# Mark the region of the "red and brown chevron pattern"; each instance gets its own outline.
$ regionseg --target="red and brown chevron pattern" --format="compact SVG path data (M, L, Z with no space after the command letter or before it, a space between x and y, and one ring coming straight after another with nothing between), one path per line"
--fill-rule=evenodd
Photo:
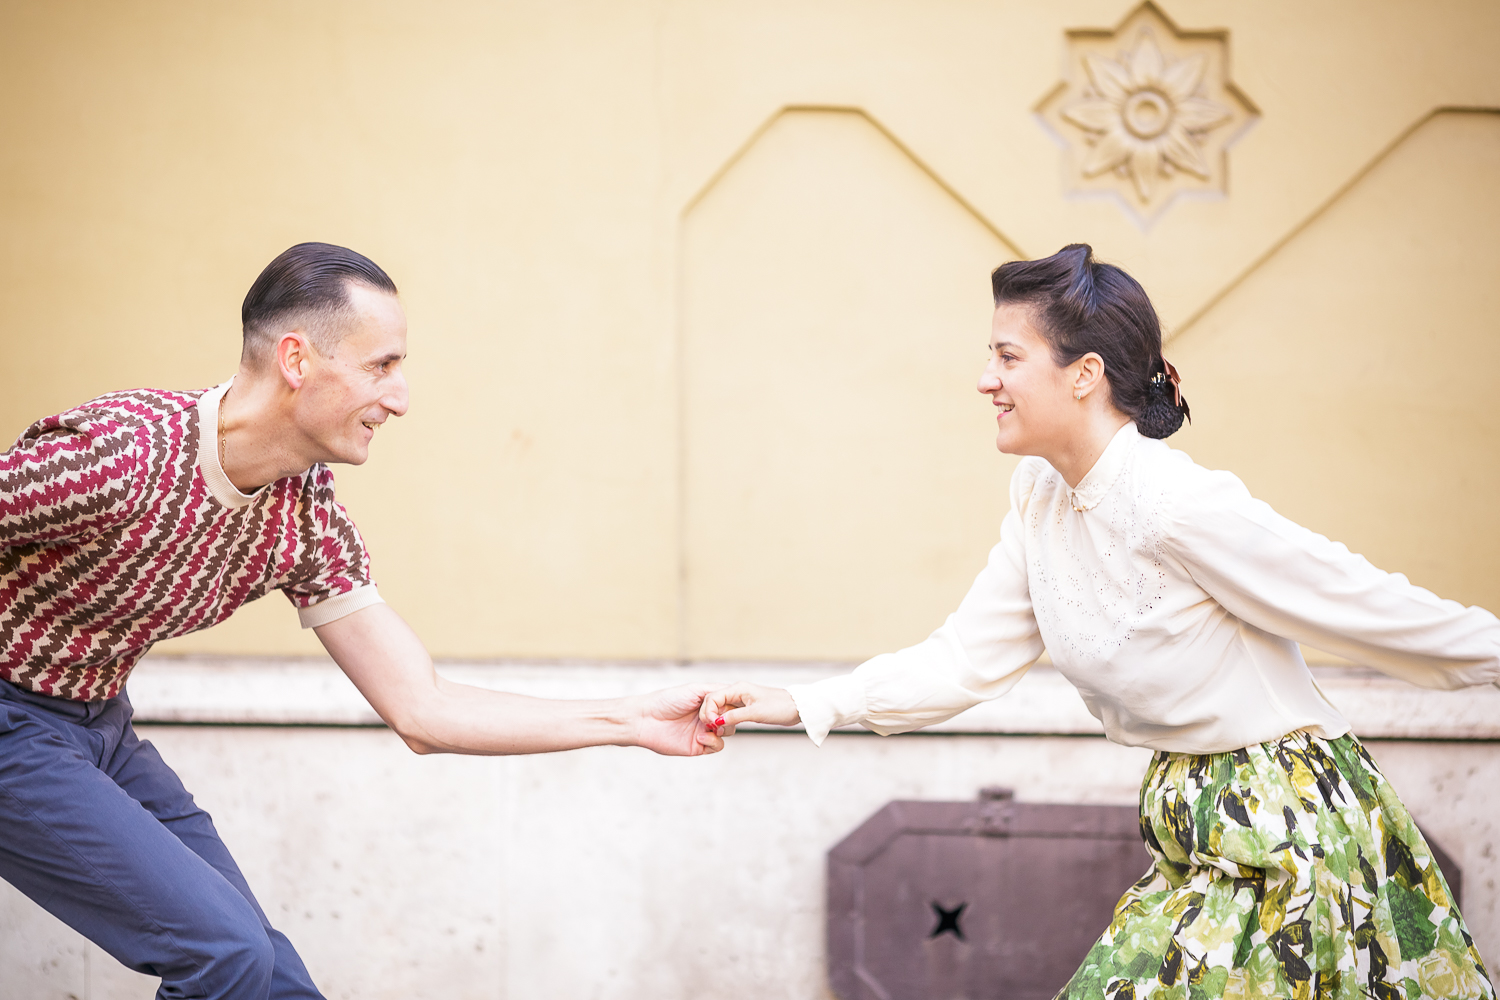
M132 668L155 641L203 629L226 619L238 607L279 588L300 608L371 585L368 556L357 529L335 497L332 473L324 464L266 486L246 506L231 508L214 499L199 468L199 395L144 389L111 394L33 424L0 459L0 677L26 690L77 700L94 700L118 695Z

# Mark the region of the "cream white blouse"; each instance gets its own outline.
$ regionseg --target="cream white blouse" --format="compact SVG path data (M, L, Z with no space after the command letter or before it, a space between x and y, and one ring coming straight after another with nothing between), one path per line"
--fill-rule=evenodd
M1127 422L1075 490L1039 457L1022 460L1011 481L1011 507L986 566L955 613L923 643L867 661L849 674L790 689L810 737L819 745L832 727L856 723L883 735L921 728L1003 694L1017 683L1045 649L1116 743L1194 754L1233 750L1303 729L1328 739L1346 734L1350 725L1316 687L1297 643L1365 664L1419 685L1444 689L1500 681L1500 621L1488 611L1441 599L1277 514L1230 473L1206 470L1164 442L1144 437Z

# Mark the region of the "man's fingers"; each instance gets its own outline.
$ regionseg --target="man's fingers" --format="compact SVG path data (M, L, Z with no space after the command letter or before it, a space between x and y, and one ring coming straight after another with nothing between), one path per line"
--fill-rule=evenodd
M707 683L699 682L680 686L678 690L682 691L687 699L691 701L695 706L700 706L707 696L725 687L722 683Z
M700 713L704 695L718 685L702 684L693 684L658 690L645 696L644 711L652 717L664 720L689 718Z
M703 700L699 712L699 718L703 725L712 728L714 720L721 714L721 710L712 696L708 696Z

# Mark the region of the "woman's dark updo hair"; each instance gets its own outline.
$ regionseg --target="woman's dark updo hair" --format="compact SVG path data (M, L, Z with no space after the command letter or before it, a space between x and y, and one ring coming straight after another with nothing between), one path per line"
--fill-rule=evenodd
M1048 258L1005 263L991 273L995 304L1012 303L1032 307L1035 326L1050 346L1055 363L1065 367L1092 351L1102 358L1114 406L1133 420L1142 435L1163 439L1178 430L1191 411L1172 381L1163 355L1160 321L1142 286L1120 268L1094 261L1090 245L1073 243Z

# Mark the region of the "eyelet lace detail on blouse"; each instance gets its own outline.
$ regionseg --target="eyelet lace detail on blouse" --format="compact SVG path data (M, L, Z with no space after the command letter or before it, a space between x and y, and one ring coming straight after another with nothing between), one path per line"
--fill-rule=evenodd
M1117 466L1107 486L1090 491L1087 478L1076 490L1068 490L1059 473L1049 468L1038 480L1035 495L1066 489L1069 504L1034 504L1028 512L1026 526L1029 544L1027 561L1038 625L1049 648L1078 663L1108 661L1127 642L1140 622L1158 605L1166 590L1169 576L1163 566L1163 540L1157 526L1162 495ZM1050 561L1041 557L1044 551L1054 554Z

